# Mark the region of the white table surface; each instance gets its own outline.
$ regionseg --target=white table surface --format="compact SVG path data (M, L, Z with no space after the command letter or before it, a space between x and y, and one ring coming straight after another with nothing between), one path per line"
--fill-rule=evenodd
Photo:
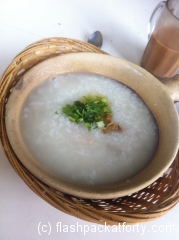
M33 42L44 38L53 37L65 37L87 41L87 37L94 31L99 30L102 32L104 39L102 49L112 55L124 58L137 64L140 64L142 55L147 42L147 26L150 15L159 0L89 0L0 0L0 76L14 57L24 48ZM132 227L124 227L115 232L113 227L108 228L81 220L63 213L48 204L29 189L14 171L0 147L0 240L14 240L63 239L67 240L82 239L111 239L115 240L120 239L161 239L178 239L179 230L179 204L163 217L151 222L140 224L134 228ZM58 232L56 226L58 222L62 225ZM75 232L70 231L72 224L75 228ZM51 226L51 232L49 232L49 223Z

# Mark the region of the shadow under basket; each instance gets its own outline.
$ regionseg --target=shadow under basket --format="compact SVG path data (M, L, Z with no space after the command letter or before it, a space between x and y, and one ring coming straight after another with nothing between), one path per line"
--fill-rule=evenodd
M30 189L47 202L56 208L63 212L71 215L83 220L98 224L117 225L120 223L133 224L150 221L154 220L162 216L174 207L179 202L179 183L178 154L169 169L156 181L149 186L140 191L127 196L114 199L98 200L78 198L58 191L43 183L29 172L22 164L16 156L8 140L5 125L5 107L12 89L27 71L38 63L44 60L57 55L75 52L92 52L108 54L90 44L76 40L64 38L49 38L34 43L25 48L23 51L16 56L5 71L1 79L0 86L0 138L5 153L12 166L17 173L30 188Z

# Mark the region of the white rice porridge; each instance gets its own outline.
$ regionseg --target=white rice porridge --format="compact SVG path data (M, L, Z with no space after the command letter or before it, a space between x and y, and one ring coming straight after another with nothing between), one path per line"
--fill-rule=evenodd
M81 73L75 74L70 74L59 76L54 79L49 79L40 84L28 97L25 102L21 114L21 132L26 145L33 156L39 163L56 176L77 184L90 185L99 185L110 184L129 179L146 167L154 155L158 144L158 132L155 120L147 107L134 91L116 81L100 76ZM83 123L78 124L69 121L67 116L62 112L62 108L67 104L71 104L82 97L88 95L101 95L107 98L110 104L113 116L113 121L121 127L123 131L112 132L105 134L99 129L94 129L88 130ZM56 110L59 114L55 114Z

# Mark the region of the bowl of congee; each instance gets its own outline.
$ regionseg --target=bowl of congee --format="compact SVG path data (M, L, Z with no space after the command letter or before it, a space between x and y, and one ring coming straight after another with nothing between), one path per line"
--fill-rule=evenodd
M36 177L51 187L64 193L83 198L98 199L110 199L128 195L146 187L162 176L174 160L178 150L178 116L173 102L162 83L141 67L119 58L97 53L71 53L63 55L56 56L37 64L24 74L12 91L6 106L6 114L5 121L8 138L13 150L22 164Z

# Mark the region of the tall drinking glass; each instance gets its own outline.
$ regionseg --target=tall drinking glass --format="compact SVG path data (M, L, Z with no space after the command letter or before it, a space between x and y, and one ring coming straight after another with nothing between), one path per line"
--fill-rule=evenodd
M143 67L155 76L159 78L166 78L174 76L178 72L179 68L179 0L166 0L168 1L163 1L158 4L154 10L151 17L148 28L149 40L143 56L142 63L142 67Z

